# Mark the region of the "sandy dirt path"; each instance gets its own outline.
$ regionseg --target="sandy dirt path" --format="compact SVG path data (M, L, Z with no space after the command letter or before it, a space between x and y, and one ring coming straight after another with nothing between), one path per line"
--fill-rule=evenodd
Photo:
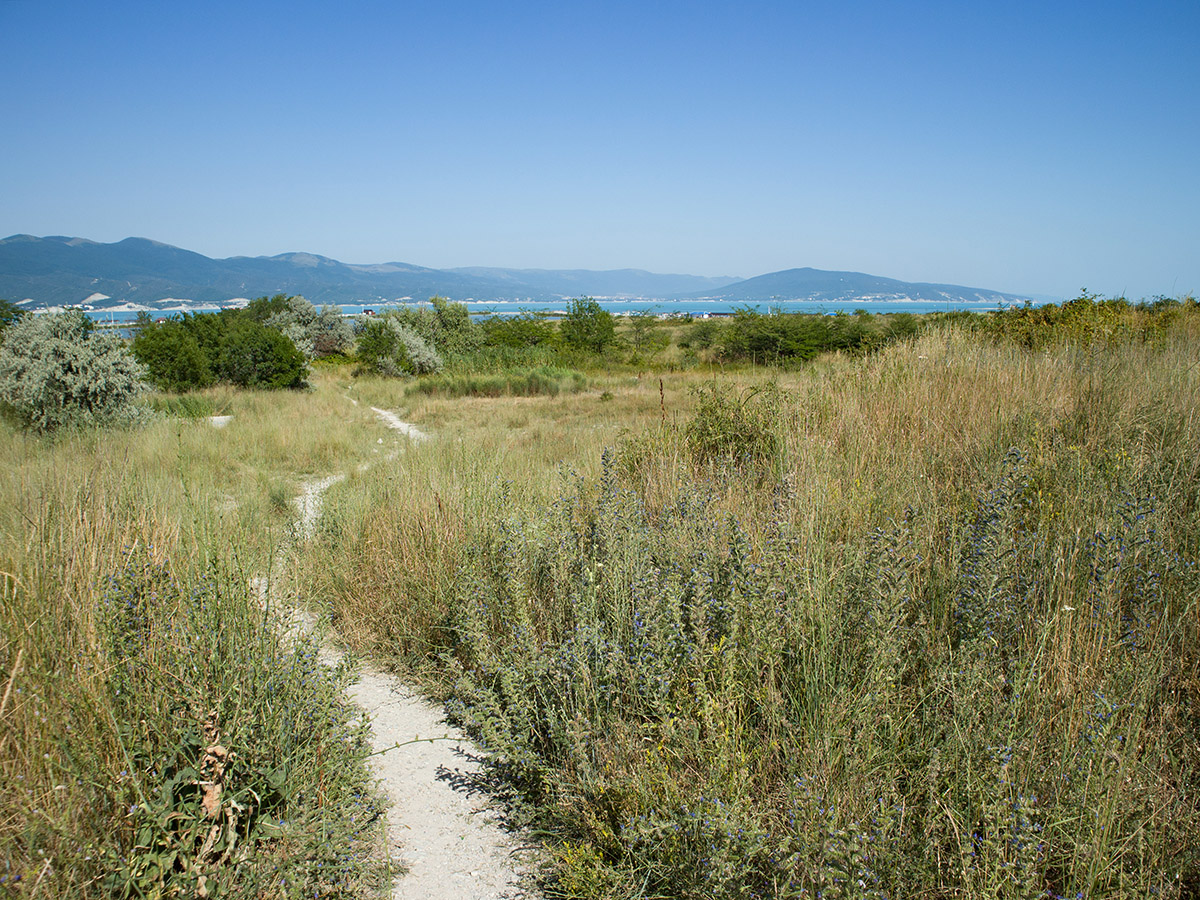
M390 862L407 873L395 877L392 896L396 900L491 900L537 896L524 876L533 870L533 852L502 827L481 788L483 781L479 752L462 733L446 724L442 710L418 696L397 678L364 661L359 680L347 691L371 721L375 754L370 761L382 789L392 803L387 815L387 839ZM324 491L345 477L336 475L304 482L297 504L296 533L303 538L313 537L320 515ZM429 436L385 410L371 408L382 422L418 443ZM330 646L323 655L334 664L341 654Z

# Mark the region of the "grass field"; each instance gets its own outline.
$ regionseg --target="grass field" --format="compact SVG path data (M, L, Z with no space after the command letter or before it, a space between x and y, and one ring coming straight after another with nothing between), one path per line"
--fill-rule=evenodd
M416 677L477 735L515 798L513 816L531 826L550 850L550 897L1200 897L1200 572L1200 316L1190 304L1164 314L1088 306L1039 320L1018 312L996 325L947 321L870 353L835 354L783 369L684 359L675 336L656 362L553 370L558 390L471 386L460 371L433 383L354 378L347 366L318 370L307 393L208 392L208 407L235 417L223 431L194 420L162 420L142 430L41 439L8 432L0 485L4 592L0 772L10 786L0 813L3 876L42 896L134 896L205 879L232 895L354 896L372 891L373 799L361 771L362 744L331 674L312 664L312 646L285 647L246 583L270 570L277 591L327 613L343 641ZM347 473L330 491L313 537L292 536L290 499L304 476ZM220 817L205 817L194 777L219 743L236 752ZM417 445L379 426L370 407L388 408L433 436Z

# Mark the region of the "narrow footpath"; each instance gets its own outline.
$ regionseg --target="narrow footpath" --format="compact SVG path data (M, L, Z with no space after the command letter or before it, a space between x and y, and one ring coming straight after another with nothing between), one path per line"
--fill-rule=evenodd
M393 900L494 900L537 897L527 873L533 870L532 850L503 828L482 789L481 752L459 731L446 724L442 709L424 700L394 676L376 668L367 660L361 665L361 678L347 691L371 721L375 754L370 760L382 790L391 802L387 815L388 859L398 872L392 890ZM306 482L296 503L299 516L295 529L302 538L312 536L320 516L324 492L345 476L335 475ZM384 409L371 409L384 424L419 443L429 436ZM333 664L341 657L337 648L325 647L323 655ZM292 620L302 627L312 624L302 613Z

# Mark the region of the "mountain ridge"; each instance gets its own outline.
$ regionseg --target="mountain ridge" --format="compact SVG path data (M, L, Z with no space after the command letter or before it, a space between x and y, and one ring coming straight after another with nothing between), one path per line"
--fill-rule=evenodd
M804 267L777 271L754 277L726 287L719 292L720 299L755 301L810 301L824 302L854 300L913 300L929 302L951 302L1012 303L1034 298L987 289L932 282L906 282L891 278L850 271L823 270ZM697 293L694 299L709 299L709 294Z
M1032 298L993 290L927 282L909 282L856 272L823 270L807 267L782 270L745 279L655 273L633 268L608 270L475 267L436 269L399 261L357 265L301 250L269 256L239 256L217 259L147 238L131 237L108 244L77 237L18 234L0 240L0 296L28 309L87 304L99 309L132 304L154 310L165 302L202 307L279 293L301 294L317 304L376 304L441 295L453 300L502 301L542 301L584 296L612 299L674 300L717 299L750 303L801 300L820 302L890 299L959 303L1019 303Z

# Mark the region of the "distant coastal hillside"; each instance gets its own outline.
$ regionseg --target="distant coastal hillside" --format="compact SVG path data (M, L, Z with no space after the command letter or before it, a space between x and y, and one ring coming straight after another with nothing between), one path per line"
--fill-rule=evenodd
M215 258L140 237L107 244L76 237L16 235L0 241L0 296L28 309L85 304L95 309L159 309L230 305L249 298L280 293L302 295L318 304L377 304L440 295L453 300L488 302L543 302L583 296L614 299L673 300L709 299L751 303L806 301L843 305L855 301L917 301L966 305L979 303L1018 304L1032 298L987 289L929 283L910 283L872 275L805 268L788 269L747 279L654 273L633 269L598 271L470 267L441 270L400 262L353 265L310 253L289 253L268 257Z

